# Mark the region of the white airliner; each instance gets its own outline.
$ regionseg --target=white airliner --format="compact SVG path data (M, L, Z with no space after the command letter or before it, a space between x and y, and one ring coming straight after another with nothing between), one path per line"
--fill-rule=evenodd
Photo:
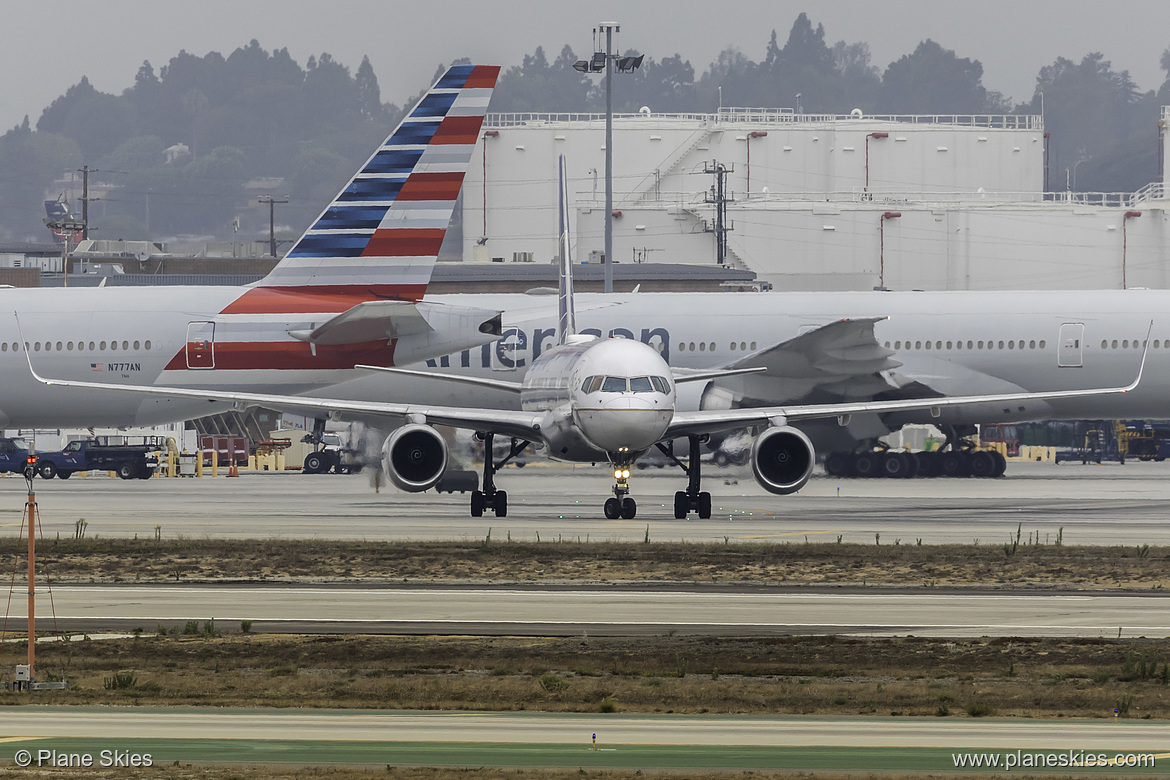
M815 451L808 437L790 423L819 419L926 409L937 417L944 408L975 404L1016 404L1126 393L1138 388L1146 352L1131 363L1138 376L1126 387L892 401L875 401L679 411L677 389L680 384L749 378L765 370L750 366L680 373L671 369L658 349L634 339L600 337L576 333L567 232L562 205L561 274L557 343L534 359L522 382L429 373L426 379L501 391L519 397L519 408L447 407L435 404L384 403L47 379L38 375L27 352L29 373L46 386L171 396L208 402L263 406L317 416L403 424L387 437L382 449L384 471L399 488L417 493L435 486L447 468L447 443L433 425L446 425L476 431L486 444L483 489L472 492L471 515L480 517L488 507L499 517L507 515L507 492L495 488L495 470L532 443L559 461L610 463L615 479L612 496L603 504L606 518L634 518L637 509L628 484L634 461L652 447L684 437L690 441L687 489L676 492L673 511L677 519L695 510L701 519L711 517L711 495L701 489L699 446L702 436L751 427L761 428L750 455L755 478L766 489L779 495L797 492L808 480L815 464ZM510 454L496 463L492 446L495 435L512 437ZM416 377L427 372L380 367L377 371Z
M265 279L249 287L175 286L3 290L0 298L0 427L138 425L186 419L208 411L186 399L48 389L34 383L24 369L23 351L32 350L43 369L63 377L295 393L336 383L354 375L354 364L401 365L497 339L500 312L423 300L500 68L460 64L448 69ZM19 315L27 339L18 338L15 313Z

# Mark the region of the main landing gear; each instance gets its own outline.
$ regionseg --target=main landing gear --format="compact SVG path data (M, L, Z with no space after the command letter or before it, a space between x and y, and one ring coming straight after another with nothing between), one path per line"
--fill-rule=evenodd
M709 492L701 491L700 445L708 438L704 435L688 435L689 445L688 464L685 465L675 457L671 448L663 443L655 444L660 451L683 470L688 475L688 485L686 490L676 492L674 499L674 519L684 519L692 511L697 512L699 519L709 519L711 515L711 496Z
M515 438L511 439L509 454L497 463L494 462L493 443L494 434L490 433L476 434L484 443L484 470L482 490L472 490L470 506L471 517L482 517L486 509L492 509L496 517L505 517L507 513L507 492L496 488L494 484L494 475L497 470L519 455L529 446L530 442Z

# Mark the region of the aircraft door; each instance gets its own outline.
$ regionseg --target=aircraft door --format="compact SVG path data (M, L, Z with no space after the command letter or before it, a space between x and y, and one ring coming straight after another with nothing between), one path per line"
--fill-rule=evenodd
M186 346L186 360L188 369L215 369L214 350L214 337L215 323L210 321L197 321L188 323Z
M1059 333L1057 359L1059 367L1083 367L1084 323L1065 323L1060 326Z

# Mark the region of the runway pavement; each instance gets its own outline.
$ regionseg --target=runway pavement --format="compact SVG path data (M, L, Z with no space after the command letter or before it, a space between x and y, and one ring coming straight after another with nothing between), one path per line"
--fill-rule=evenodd
M685 486L682 475L666 468L637 471L630 482L640 510L633 520L605 520L600 509L611 485L604 468L537 463L501 471L497 484L509 492L509 517L470 518L467 494L405 494L385 485L376 493L368 475L302 475L298 473L246 473L239 478L120 480L98 477L34 482L45 535L72 535L78 518L86 519L89 535L176 537L180 535L243 538L481 539L491 530L495 537L522 540L565 538L641 541L648 532L655 541L754 541L810 538L869 543L879 534L883 542L963 543L1004 541L1022 522L1024 531L1051 543L1060 533L1064 544L1170 544L1170 464L1132 463L1099 465L1012 463L1007 478L995 480L955 479L891 480L832 479L818 475L796 496L775 496L762 491L746 469L709 469L703 486L714 494L712 519L673 520L673 492ZM17 526L27 493L22 478L0 478L0 525Z
M184 761L250 763L505 766L613 767L686 770L753 769L951 771L974 755L1024 767L1024 756L1057 760L1119 762L1111 771L1128 773L1124 764L1142 762L1140 774L1164 774L1170 766L1165 723L1125 721L1116 724L903 718L806 719L753 717L650 716L536 714L219 711L162 710L137 708L110 710L47 708L0 713L0 762L9 757L20 766L82 765L111 766L114 756L152 766Z
M152 630L160 623L169 626L213 618L218 625L230 627L248 619L254 631L306 633L385 633L560 636L591 635L664 635L670 632L725 636L808 634L959 637L1030 636L1105 638L1170 638L1170 598L1156 595L943 593L918 590L876 592L836 589L830 592L765 588L587 587L510 587L144 586L54 586L56 625L63 631ZM19 620L27 614L23 603L11 605L12 619Z

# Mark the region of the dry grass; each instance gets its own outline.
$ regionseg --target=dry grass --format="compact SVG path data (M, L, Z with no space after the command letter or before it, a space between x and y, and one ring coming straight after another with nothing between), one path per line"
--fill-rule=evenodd
M819 543L756 544L571 542L551 541L540 544L487 540L480 542L380 542L270 539L260 540L187 539L156 540L104 539L48 539L42 553L56 582L293 581L328 581L603 582L636 581L921 586L1158 590L1170 582L1170 547L1095 547L1024 543L1010 555L1003 544L963 545L919 545L888 540L879 545ZM0 553L19 567L24 552L17 539L0 539Z
M40 656L41 673L64 672L73 689L53 694L53 703L452 710L592 712L725 713L940 716L1111 717L1115 706L1128 718L1170 718L1170 644L1144 640L948 640L919 638L865 639L824 637L726 638L679 636L610 638L508 638L360 636L232 636L195 638L145 636L139 639L68 642L57 652L46 649ZM108 689L116 672L133 672L134 684ZM16 704L24 699L0 697L0 703Z

